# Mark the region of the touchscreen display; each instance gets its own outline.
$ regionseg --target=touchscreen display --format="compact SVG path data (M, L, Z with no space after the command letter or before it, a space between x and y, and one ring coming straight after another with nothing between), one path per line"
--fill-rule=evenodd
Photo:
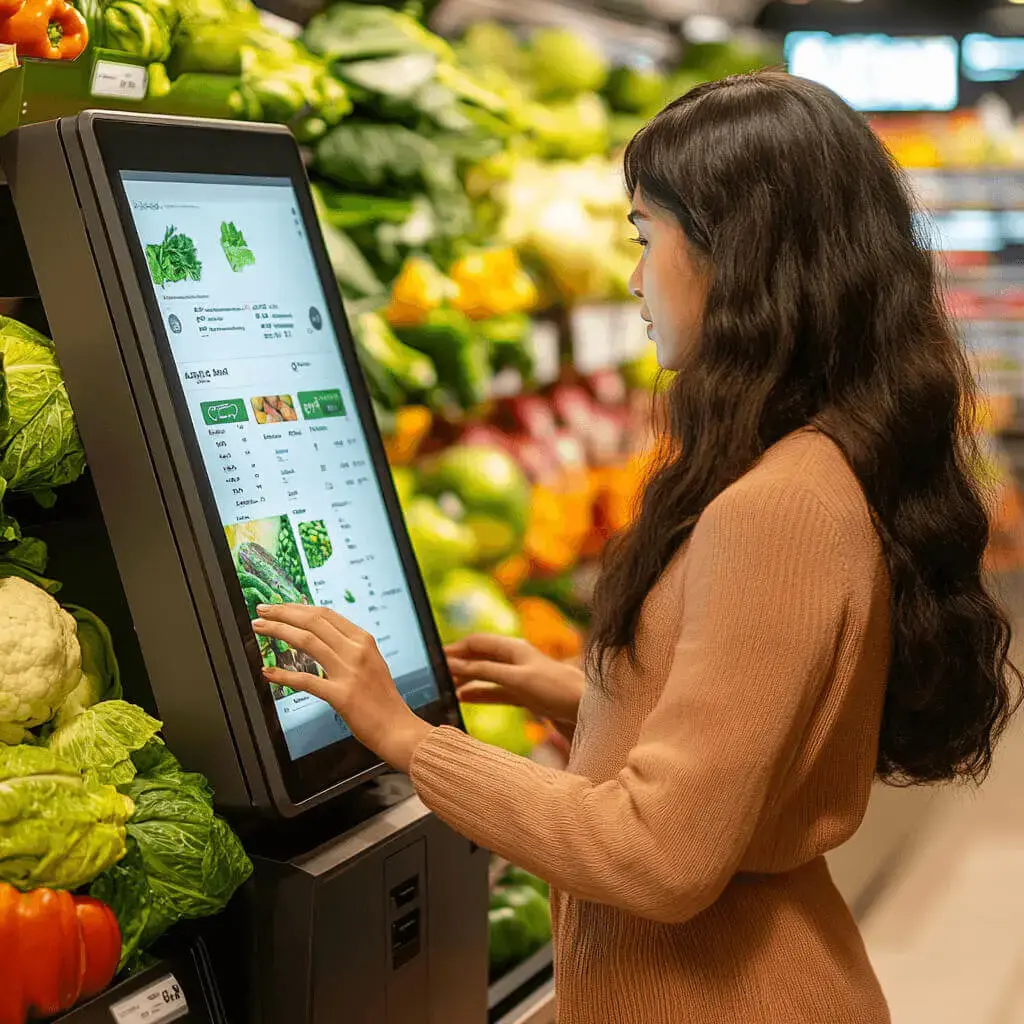
M439 697L427 649L360 420L291 179L153 172L120 172L182 390L243 595L251 614L258 603L303 602L330 607L374 635L402 694L412 708L421 707ZM311 696L273 686L274 703L291 759L297 759L352 735L329 705ZM319 667L303 655L260 638L264 664L319 673Z

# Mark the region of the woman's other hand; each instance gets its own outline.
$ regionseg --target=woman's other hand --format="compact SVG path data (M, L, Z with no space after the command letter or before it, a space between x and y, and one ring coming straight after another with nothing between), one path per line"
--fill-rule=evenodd
M469 637L446 646L446 655L456 686L459 700L468 703L506 704L523 707L540 717L567 724L575 724L584 687L584 674L580 669L544 655L525 640L497 635L482 634Z
M325 671L326 677L266 667L262 672L268 681L309 693L327 702L343 719L357 739L387 762L407 773L416 747L435 728L415 715L399 693L373 636L331 610L295 604L258 606L259 618L253 621L253 629L257 634L281 640L314 659Z

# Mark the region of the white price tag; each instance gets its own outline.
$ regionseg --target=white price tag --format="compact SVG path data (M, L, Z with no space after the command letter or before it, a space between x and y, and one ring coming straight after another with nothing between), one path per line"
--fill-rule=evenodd
M615 365L616 320L613 306L591 306L574 309L571 321L573 364L580 373L587 374Z
M92 96L142 101L147 95L148 74L147 68L140 66L123 64L102 60L95 63L91 87Z
M111 1015L118 1024L155 1024L155 1022L168 1022L180 1019L188 1013L187 1001L183 989L173 975L169 974L145 989L139 991L115 1004L111 1008Z

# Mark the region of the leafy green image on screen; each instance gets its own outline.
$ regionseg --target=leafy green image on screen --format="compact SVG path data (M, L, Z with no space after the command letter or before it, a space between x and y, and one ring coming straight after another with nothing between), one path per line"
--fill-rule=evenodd
M254 265L256 261L253 252L248 246L243 233L237 228L233 222L222 222L220 228L220 245L233 272L240 272L247 266Z
M199 259L194 241L187 235L176 230L175 226L171 225L166 228L162 242L145 244L145 253L148 265L155 284L161 287L185 280L200 281L202 272L202 263Z

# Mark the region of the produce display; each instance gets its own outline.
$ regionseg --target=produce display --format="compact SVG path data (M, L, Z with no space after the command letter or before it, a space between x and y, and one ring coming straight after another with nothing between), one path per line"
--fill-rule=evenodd
M19 523L4 514L0 559L0 949L0 1024L17 1024L61 1012L103 990L118 973L144 964L147 950L179 920L217 914L252 870L236 834L214 812L211 790L203 776L185 771L159 737L161 723L123 699L121 674L107 625L86 608L58 603L59 581L47 578L47 545L22 534ZM0 317L0 453L0 496L23 491L47 506L58 498L53 489L74 480L84 470L84 457L51 341L17 321Z
M492 977L496 977L522 961L547 944L551 934L551 917L548 902L548 888L545 883L524 871L509 864L501 873L491 891L489 904L490 966Z

